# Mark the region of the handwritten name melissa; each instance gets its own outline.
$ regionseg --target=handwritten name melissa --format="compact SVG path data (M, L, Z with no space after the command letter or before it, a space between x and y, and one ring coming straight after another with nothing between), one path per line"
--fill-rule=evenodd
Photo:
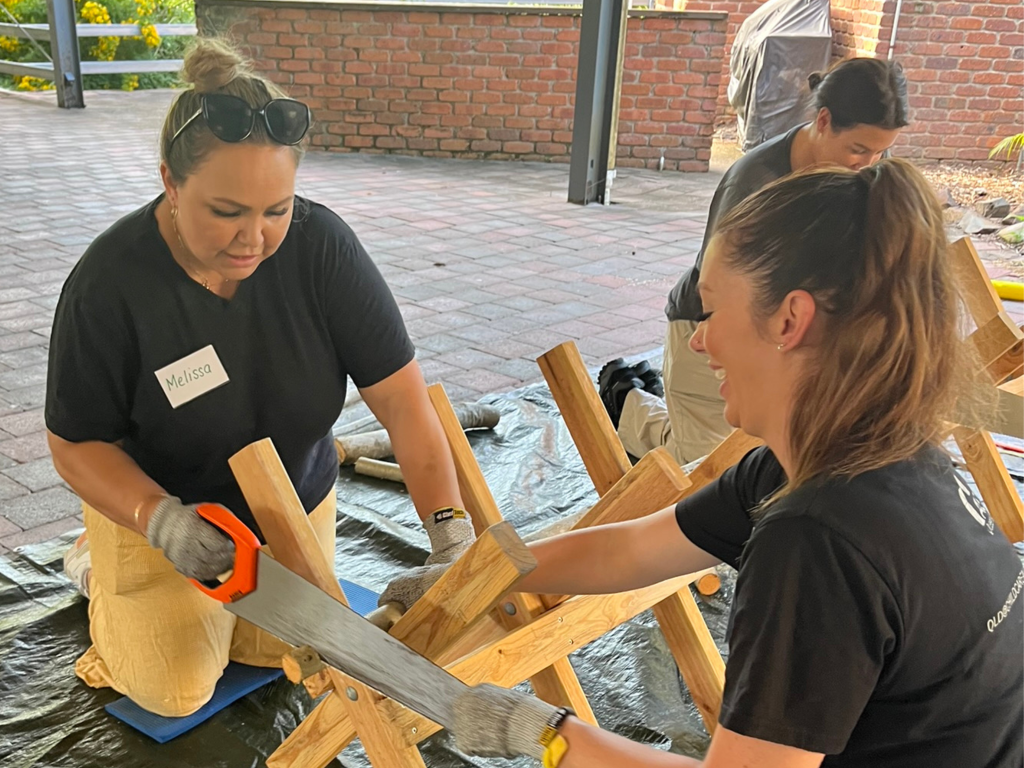
M212 367L209 363L202 366L184 370L180 374L169 376L171 377L164 379L168 389L174 389L178 387L183 387L187 384L204 377L213 373Z

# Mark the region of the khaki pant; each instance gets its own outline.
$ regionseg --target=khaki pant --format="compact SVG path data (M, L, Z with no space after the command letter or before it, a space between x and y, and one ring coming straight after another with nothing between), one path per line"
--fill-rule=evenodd
M663 378L665 391L665 400L637 389L630 391L625 400L617 432L627 452L638 458L657 447L664 446L681 465L706 455L733 431L724 418L724 402L718 393L720 382L708 368L706 356L691 351L689 341L697 325L694 321L669 321L664 354Z
M256 666L277 667L288 645L228 612L221 604L201 592L138 533L116 524L83 503L84 520L90 546L91 566L89 617L93 646L76 662L76 675L92 688L112 687L152 713L169 717L189 715L208 702L229 660ZM333 489L309 517L325 555L334 562L336 499Z

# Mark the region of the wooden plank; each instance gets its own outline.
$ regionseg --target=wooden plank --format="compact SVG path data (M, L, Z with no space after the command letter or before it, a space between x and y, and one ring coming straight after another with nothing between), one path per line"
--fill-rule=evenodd
M1014 347L1021 341L1022 332L1012 321L1004 311L999 311L995 315L978 326L969 338L978 353L984 368L992 374L994 378L998 375L998 371L1010 366L1010 362L1004 358L1012 356Z
M1024 397L1024 377L1018 377L1000 385L1000 389L1011 394Z
M718 721L725 681L725 665L688 587L678 591L654 607L654 614L686 683L688 689L703 719L709 733L713 733Z
M229 465L271 550L278 561L347 606L347 601L333 572L333 565L325 558L304 508L270 439L263 439L244 448L229 459ZM353 697L343 697L342 704L355 726L372 765L376 768L426 768L417 748L404 745L375 707L375 699L381 696L361 683L332 669L327 670L336 691L330 696L341 696L340 691L351 691ZM308 762L299 761L295 766L309 766Z
M446 434L457 474L462 499L473 519L477 532L501 521L502 517L473 453L457 416L441 384L434 384L428 387L428 394ZM568 659L560 659L549 668L539 672L530 680L537 695L552 704L571 707L582 720L596 725L596 719L577 677ZM497 619L508 628L518 627L530 622L531 618L545 609L539 596L520 593L508 597L506 604L510 610L496 610Z
M436 584L397 621L390 633L425 657L435 658L465 632L467 628L491 611L521 578L536 567L535 559L509 523L502 521L483 532L465 554L450 567Z
M333 564L326 561L313 528L272 442L268 437L245 447L229 459L229 465L256 520L277 560L308 581L347 605L347 601L334 573Z
M642 457L639 462L625 473L571 529L576 530L640 518L676 503L682 497L692 483L665 448L658 448Z
M417 747L406 743L376 705L385 698L381 694L351 679L334 669L328 668L335 690L332 696L343 697L347 707L347 713L359 737L371 765L375 768L384 768L388 766L426 766Z
M637 519L670 506L683 497L690 484L686 475L667 451L662 447L648 453L619 480L571 529L574 530ZM542 595L541 599L546 608L552 608L567 599L568 595Z
M965 303L969 312L979 328L995 317L1002 308L1002 304L970 238L966 236L949 245L948 255Z
M989 432L960 426L954 429L953 434L992 518L1011 543L1024 540L1024 504L1001 458Z
M690 486L685 492L684 497L696 492L719 477L725 470L734 465L750 451L762 445L764 441L746 434L743 430L736 429L724 440L688 475Z
M587 376L585 366L574 345L561 345L544 356L551 375L545 369L545 375L559 408L566 402L572 416L566 416L566 424L600 494L614 486L627 471L611 460L618 452L625 453L616 434L596 427L609 419ZM724 664L710 636L706 625L699 613L687 586L678 595L658 606L655 613L666 640L710 732L717 726L717 702L719 706L724 683ZM681 495L692 493L718 475L755 445L749 436L733 432L705 461L707 468L698 475L696 470L690 475L691 484Z
M343 696L332 694L323 699L302 721L299 725L266 760L267 768L323 768L333 761L350 742L356 738L356 733L343 702Z
M1021 377L1024 372L1024 339L1019 339L1015 345L989 364L988 371L994 381L998 384Z
M629 469L631 464L587 371L576 344L570 341L556 347L539 357L537 361L569 431L575 442L592 481L600 495L604 495Z

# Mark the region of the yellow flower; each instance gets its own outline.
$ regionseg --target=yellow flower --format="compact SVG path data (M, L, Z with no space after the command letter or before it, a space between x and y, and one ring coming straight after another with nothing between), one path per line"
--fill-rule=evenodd
M141 26L142 35L148 47L156 49L160 45L161 39L154 25L151 24L147 25Z
M133 91L139 88L139 79L137 75L132 75L125 78L122 85L122 90L129 91Z

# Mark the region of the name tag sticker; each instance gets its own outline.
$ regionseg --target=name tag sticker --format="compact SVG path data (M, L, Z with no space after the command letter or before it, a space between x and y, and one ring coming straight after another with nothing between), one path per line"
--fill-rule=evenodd
M213 346L209 345L175 362L156 371L155 374L172 407L176 408L228 382L229 378Z

